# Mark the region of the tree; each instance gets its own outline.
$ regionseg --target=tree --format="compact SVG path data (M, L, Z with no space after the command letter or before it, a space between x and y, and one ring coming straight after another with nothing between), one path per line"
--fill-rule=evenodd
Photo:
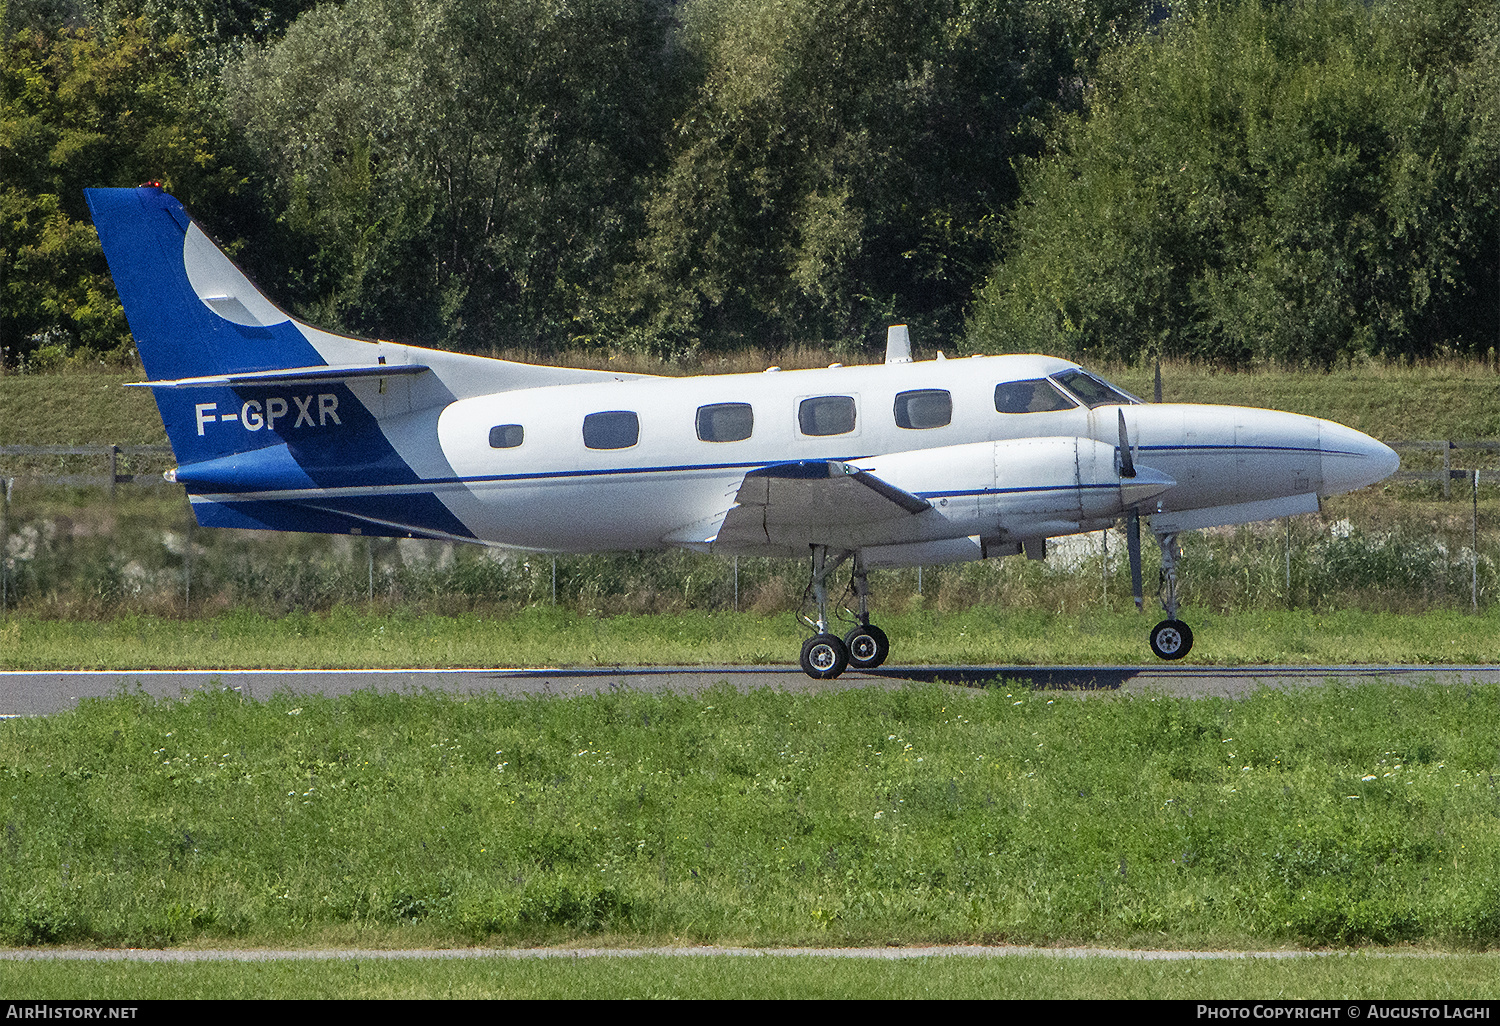
M1324 367L1365 354L1425 356L1448 344L1481 351L1488 344L1466 313L1477 297L1467 273L1493 234L1495 165L1476 154L1480 89L1473 88L1476 12L1457 0L1389 0L1369 7L1344 0L1304 0L1274 4L1245 0L1232 7L1205 6L1107 58L1087 110L1060 123L1049 155L1028 165L1021 201L1004 228L1005 252L977 304L968 330L972 345L1132 360L1154 355L1186 356L1237 365L1258 360Z
M1143 23L1144 5L1104 0L1075 4L993 0L863 3L850 0L700 0L685 7L684 45L694 59L701 85L675 128L673 157L647 202L647 230L636 260L622 271L615 304L631 340L670 353L743 344L845 343L879 335L892 317L913 322L930 337L956 331L976 279L996 256L989 224L1016 194L1011 159L1036 149L1039 125L1078 99L1080 79L1105 42Z
M637 187L655 156L668 59L666 4L644 0L444 0L355 0L307 12L277 41L225 69L225 88L231 114L247 135L272 185L293 272L302 266L299 299L302 311L335 324L464 348L556 345L591 332L591 298L605 289L638 214Z
M25 29L0 39L0 341L8 363L26 360L41 348L53 360L74 351L121 355L129 353L129 334L86 209L83 189L100 185L132 185L148 179L161 180L187 198L234 189L234 172L219 163L197 113L196 98L181 73L189 48L182 38L157 39L138 21L125 24L107 39L90 28L65 29L51 35Z

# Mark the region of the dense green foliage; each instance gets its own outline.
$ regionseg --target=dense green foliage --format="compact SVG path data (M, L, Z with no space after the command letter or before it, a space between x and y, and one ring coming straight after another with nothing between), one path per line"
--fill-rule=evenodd
M302 276L304 309L324 322L460 346L558 344L577 332L574 325L609 287L613 267L627 260L638 206L636 191L659 150L664 97L672 82L662 6L650 0L583 0L579 2L354 0L317 8L298 20L275 45L251 53L226 69L225 88L231 116L264 168Z
M1057 129L1056 152L1029 167L1025 195L1007 223L1007 253L976 309L970 343L1127 360L1151 352L1239 365L1259 361L1325 367L1367 355L1428 356L1451 347L1481 353L1496 343L1496 215L1500 181L1494 104L1500 89L1496 5L1453 0L1396 0L1367 6L1334 0L1303 0L1285 4L1209 5L1113 52L1104 63L1086 114L1065 118Z
M199 101L184 76L190 45L181 37L155 38L143 21L129 21L107 38L89 29L63 29L50 39L34 31L0 35L0 343L9 362L24 358L37 370L58 366L75 346L99 355L130 348L129 334L84 203L83 189L98 182L137 182L156 177L190 195L231 192L237 185L232 172L218 165L206 127L197 118Z
M943 338L956 332L971 290L995 253L986 225L1017 194L1010 161L1039 147L1038 129L1055 111L1077 105L1076 78L1105 46L1142 23L1142 5L1124 0L1089 0L1080 4L1002 0L860 3L843 0L703 0L685 7L684 45L694 59L700 82L676 126L670 162L646 199L648 223L638 262L627 269L620 297L632 310L629 336L675 352L698 344L846 342L880 338L891 319L904 319Z
M1133 361L1158 354L1323 367L1358 357L1483 353L1497 341L1500 18L1493 0L1183 0L1168 7L1136 0L881 0L346 0L5 0L0 3L0 342L8 368L129 357L128 335L81 200L83 187L162 180L292 309L331 327L465 350L633 349L675 357L757 347L877 348L887 322L910 321L922 346L1050 350Z
M935 686L801 695L722 688L697 698L634 692L546 701L358 694L338 699L283 694L260 704L223 691L172 704L139 696L87 702L74 714L0 723L0 939L9 944L81 943L148 947L223 937L261 943L319 937L336 927L411 928L444 941L557 941L598 935L765 944L1096 940L1159 944L1163 935L1209 945L1429 941L1486 947L1500 939L1500 851L1494 779L1500 693L1493 687L1331 686L1294 693L1263 691L1245 699L1099 698Z

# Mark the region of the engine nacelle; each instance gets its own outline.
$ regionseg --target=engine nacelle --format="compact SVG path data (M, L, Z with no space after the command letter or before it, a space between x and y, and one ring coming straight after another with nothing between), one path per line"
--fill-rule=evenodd
M1135 477L1121 478L1117 447L1086 438L1067 436L973 443L884 456L857 463L889 483L927 499L953 535L975 539L969 550L980 549L979 537L991 546L1089 530L1175 486L1175 480L1137 463Z

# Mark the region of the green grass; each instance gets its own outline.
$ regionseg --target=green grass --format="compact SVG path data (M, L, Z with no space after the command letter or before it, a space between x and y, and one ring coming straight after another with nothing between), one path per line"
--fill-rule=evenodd
M1472 439L1500 437L1500 374L1483 364L1456 361L1409 368L1391 367L1376 364L1321 373L1267 369L1231 374L1206 366L1170 365L1163 368L1163 400L1169 402L1238 405L1281 410L1333 420L1383 439ZM1147 399L1152 399L1153 381L1150 367L1113 371L1111 380Z
M710 943L766 946L999 942L1261 949L1281 946L1419 943L1478 949L1500 944L1500 687L1331 686L1294 693L1264 691L1240 700L1076 696L933 686L804 694L719 688L698 697L629 693L547 701L360 694L337 699L283 695L259 704L222 691L164 703L140 695L84 702L76 713L0 724L0 944L363 946Z
M17 1000L107 998L130 1000L302 998L425 999L815 998L1168 999L1413 999L1454 1000L1495 997L1499 972L1494 955L1454 955L1441 958L1363 953L1302 958L1144 962L1113 958L1070 959L1039 955L998 957L942 956L887 961L811 956L711 957L701 956L517 959L505 957L406 960L358 959L176 964L44 962L0 962L0 991Z
M786 613L775 615L703 611L650 615L586 616L561 607L534 606L512 614L414 615L341 606L326 614L293 613L281 617L241 611L190 619L130 615L114 620L45 619L17 614L0 623L0 669L400 668L793 664L805 633ZM1218 665L1262 664L1339 665L1347 663L1484 664L1496 661L1495 637L1500 634L1500 607L1490 607L1477 616L1450 610L1405 614L1350 610L1325 613L1312 610L1184 611L1198 638L1187 662ZM892 663L925 665L1134 665L1154 663L1144 639L1160 614L1090 610L1066 613L979 605L954 611L913 610L878 617L893 642Z
M166 434L149 389L127 388L124 383L143 380L143 373L74 373L45 375L0 376L0 445L19 444L165 444Z
M1169 364L1163 368L1164 401L1242 405L1283 410L1332 419L1384 439L1481 438L1500 436L1500 374L1484 364L1454 361L1408 368L1374 364L1324 373L1270 369L1233 373L1193 364ZM0 377L0 444L161 443L166 436L148 390L122 387L125 382L143 380L140 372L119 374L79 373ZM593 354L563 354L560 360L537 354L507 354L534 361L609 367L642 373L712 373L758 371L771 364L788 367L821 366L850 357L812 351L794 354L754 354L691 368L657 364L635 355L608 362ZM1153 388L1152 368L1097 367L1122 386L1150 400Z

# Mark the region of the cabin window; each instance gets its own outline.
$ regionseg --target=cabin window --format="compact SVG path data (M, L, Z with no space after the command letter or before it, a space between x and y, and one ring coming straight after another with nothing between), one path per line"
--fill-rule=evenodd
M1070 370L1052 376L1054 380L1062 384L1065 388L1091 408L1106 405L1137 404L1142 401L1097 377L1081 370Z
M511 448L520 446L524 438L524 430L522 425L516 424L506 424L492 427L489 432L489 443L492 448Z
M1076 404L1047 379L1036 379L999 383L995 389L995 408L999 413L1016 414L1035 412L1046 412L1073 409Z
M949 425L952 417L952 404L951 393L946 390L927 389L902 392L895 397L894 415L897 426L906 429L928 429Z
M855 400L849 396L823 396L804 400L800 403L798 417L801 434L812 436L827 436L853 432L856 422Z
M698 407L696 422L697 435L700 440L711 442L728 442L749 439L753 429L753 411L751 405L744 403L722 403Z
M602 450L627 448L636 445L639 439L639 420L636 412L624 411L610 411L591 414L584 417L583 430L584 444L589 448Z

